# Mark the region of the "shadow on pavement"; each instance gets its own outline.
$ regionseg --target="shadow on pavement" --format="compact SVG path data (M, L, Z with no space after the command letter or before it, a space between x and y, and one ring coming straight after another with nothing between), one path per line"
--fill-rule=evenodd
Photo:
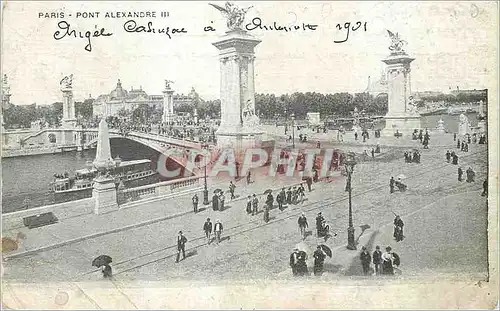
M361 263L359 256L360 250L356 250L356 256L353 258L349 267L345 272L344 275L349 276L362 276L364 275ZM378 234L380 234L380 231L376 230L378 231L373 232L370 237L367 243L364 245L368 250L371 253L373 249L373 245L374 241Z
M361 225L360 227L362 231L361 232L358 237L357 237L355 242L356 244L356 246L359 242L360 237L363 235L366 230L370 228L370 226L366 224L365 225Z

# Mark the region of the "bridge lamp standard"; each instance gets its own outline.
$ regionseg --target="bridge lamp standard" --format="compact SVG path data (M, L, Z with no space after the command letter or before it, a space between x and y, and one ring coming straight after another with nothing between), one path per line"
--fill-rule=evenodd
M349 198L348 202L349 206L349 222L347 231L348 233L348 242L347 249L352 250L356 250L355 237L354 239L355 230L353 226L352 207L352 192L351 179L355 164L356 166L355 156L353 152L349 152L347 155L347 158L344 163L347 175L347 183L346 188L349 194Z
M294 150L295 146L295 114L293 113L291 114L292 126L292 147Z
M207 184L207 160L205 156L204 157L204 182L203 199L203 203L204 205L208 205L209 203L208 193ZM209 145L205 143L201 145L201 146L203 150L208 150Z

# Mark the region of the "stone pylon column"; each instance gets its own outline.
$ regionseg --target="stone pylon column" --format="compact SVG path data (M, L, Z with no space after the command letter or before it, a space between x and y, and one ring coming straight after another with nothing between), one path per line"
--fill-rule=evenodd
M2 107L1 116L2 114L1 123L1 128L3 131L4 127L4 109L8 108L8 106L10 103L10 98L11 94L10 91L10 87L8 83L8 78L6 74L4 74L4 76L2 80Z
M234 29L229 31L218 41L212 44L219 50L221 76L220 87L221 111L221 123L216 133L217 137L217 142L219 147L229 147L240 149L255 145L255 140L259 140L263 133L259 127L259 121L255 113L254 61L255 57L254 49L261 41L255 38L242 29Z
M397 132L405 136L410 135L416 129L421 129L420 115L418 113L413 101L411 91L411 62L415 60L408 55L402 48L405 41L400 39L398 34L395 35L391 33L393 42L390 48L391 53L386 59L382 60L387 66L388 104L388 112L385 117L386 125L381 134L388 136L393 136Z
M163 92L164 96L163 97L163 114L162 118L164 123L169 123L173 121L174 117L173 100L173 96L174 90L170 87L170 83L171 81L166 80L165 90Z
M76 124L75 107L73 96L72 79L73 75L71 75L66 77L62 80L60 84L63 95L63 111L62 124L63 128L74 128Z

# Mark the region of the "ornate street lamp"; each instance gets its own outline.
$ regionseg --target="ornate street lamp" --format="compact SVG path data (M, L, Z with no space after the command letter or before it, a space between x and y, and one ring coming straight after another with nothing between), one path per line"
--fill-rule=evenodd
M354 235L355 230L353 226L352 211L352 188L351 179L354 168L356 164L355 158L355 154L351 152L347 153L347 158L344 163L347 175L347 185L346 187L349 193L349 225L347 230L348 234L348 242L347 249L352 250L356 250L356 247Z
M208 205L209 203L208 193L207 184L207 160L205 155L204 158L204 182L203 199L203 203L204 205ZM208 150L208 144L202 144L202 149L207 150Z
M292 147L294 150L295 146L295 132L294 128L295 130L295 125L294 120L295 122L295 117L294 113L291 114L292 126Z

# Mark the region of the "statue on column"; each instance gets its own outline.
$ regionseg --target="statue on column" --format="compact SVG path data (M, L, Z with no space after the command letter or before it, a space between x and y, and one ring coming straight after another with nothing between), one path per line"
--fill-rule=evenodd
M60 82L61 89L72 89L72 84L73 74L64 77Z
M260 122L259 123L259 119L255 113L253 107L251 99L248 99L244 109L243 112L243 126L247 128L254 128L258 126Z
M417 105L414 100L413 96L409 96L408 100L407 111L407 112L412 114L417 113Z
M174 83L174 81L170 80L165 80L165 89L170 89L171 87L170 88L170 83Z
M407 42L406 41L401 39L398 32L394 34L394 33L388 30L387 31L391 40L392 41L390 47L389 45L389 50L390 50L392 54L403 54L407 53L403 50L403 46L407 44Z
M462 113L459 117L459 135L463 136L464 135L468 134L470 131L470 123L467 117L463 114Z
M227 20L227 26L230 30L241 29L241 25L244 21L245 16L246 14L252 6L245 9L239 8L233 4L228 1L225 5L225 7L221 7L221 6L209 3L214 7L220 11Z

